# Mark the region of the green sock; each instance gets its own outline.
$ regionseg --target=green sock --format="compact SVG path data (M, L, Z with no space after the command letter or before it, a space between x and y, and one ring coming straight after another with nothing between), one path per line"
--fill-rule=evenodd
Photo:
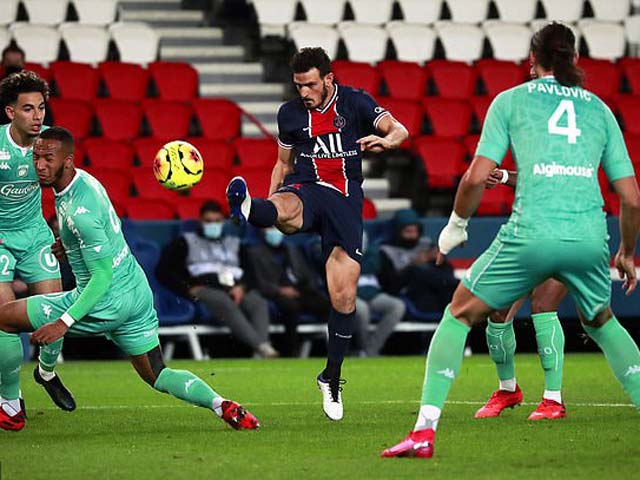
M15 400L19 398L20 389L19 382L20 369L23 358L23 352L22 343L18 335L0 331L0 396L6 400Z
M48 345L41 346L39 352L39 364L44 371L53 372L56 365L59 354L62 349L63 338L62 338Z
M425 374L422 394L421 405L431 405L442 409L453 381L459 372L462 363L464 347L470 328L455 318L450 312L447 305L442 319L431 341L427 357Z
M554 391L561 391L562 383L565 339L563 330L556 312L544 312L546 313L532 314L533 323L536 334L536 338L541 365L544 371L545 386L545 390Z
M494 323L489 320L486 330L486 338L490 356L495 364L498 376L500 380L509 380L515 378L515 365L514 360L516 348L516 341L513 326L513 320L505 323Z
M170 394L180 399L195 405L210 409L213 409L213 400L219 396L208 384L191 372L184 370L175 370L168 368L164 368L156 380L154 387L158 391Z
M605 323L602 327L596 328L583 325L584 329L602 350L615 376L629 396L636 407L640 410L640 352L636 344L627 331L620 324L614 315L610 320Z

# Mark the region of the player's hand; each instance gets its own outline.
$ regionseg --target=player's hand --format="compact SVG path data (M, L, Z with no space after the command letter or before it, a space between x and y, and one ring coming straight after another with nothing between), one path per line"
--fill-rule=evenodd
M300 297L300 292L294 287L290 286L286 286L284 287L280 287L279 290L279 294L284 297L288 299L295 299Z
M67 261L67 257L63 246L60 237L56 237L55 241L54 242L51 246L51 250L53 254L59 262L65 262Z
M229 294L234 302L238 305L242 302L245 294L245 292L244 288L240 285L235 286L229 290Z
M635 264L633 256L625 256L619 250L615 257L615 265L618 271L619 277L620 279L624 279L623 288L627 296L631 294L636 287L637 282Z
M357 142L360 145L363 152L368 151L375 153L378 153L391 148L390 142L384 138L374 135L368 135L368 136L358 139Z
M501 170L496 168L491 173L487 179L485 183L485 188L487 189L491 189L500 184L502 179L503 174Z
M448 255L454 248L464 244L468 238L468 234L466 228L466 221L458 223L450 220L441 232L438 241L438 245L439 251L436 260L436 265L441 265L444 261L444 256Z
M49 345L65 335L69 327L59 318L55 321L44 325L32 333L30 341L35 345Z

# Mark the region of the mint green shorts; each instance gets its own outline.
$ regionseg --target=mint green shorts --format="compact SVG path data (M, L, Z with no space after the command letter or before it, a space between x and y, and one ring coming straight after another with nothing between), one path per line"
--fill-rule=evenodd
M71 335L86 336L103 334L129 355L138 355L146 353L159 345L158 328L158 319L153 304L153 294L148 284L145 282L118 296L119 301L117 307L110 309L102 308L98 315L110 318L98 318L90 313L85 317L73 324L67 333ZM76 290L65 292L32 296L27 299L27 311L30 322L34 330L46 324L57 320L74 302L78 295ZM107 315L103 315L105 311L111 312Z
M0 232L0 282L12 282L16 273L27 284L53 279L60 279L59 265L51 250L51 245L54 241L53 233L42 218L32 226L21 230Z
M486 251L473 263L463 280L464 286L489 306L498 310L508 308L516 300L529 293L537 286L549 278L554 278L562 282L568 289L580 311L589 321L610 305L611 283L609 264L610 254L606 239L593 239L574 241L551 239L527 239L509 237L499 234Z

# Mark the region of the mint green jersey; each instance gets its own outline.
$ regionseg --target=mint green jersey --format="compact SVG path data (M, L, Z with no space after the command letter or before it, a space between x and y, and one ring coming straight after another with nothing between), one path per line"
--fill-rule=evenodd
M9 133L10 124L0 126L0 231L19 230L32 225L36 222L42 220L41 191L33 163L32 154L32 148L18 146ZM43 130L47 128L43 126Z
M546 77L523 84L499 94L492 103L487 114L476 154L490 159L500 164L508 148L512 151L518 170L516 194L511 217L500 234L526 238L547 238L573 240L605 237L607 232L602 197L598 181L598 169L601 164L610 182L624 177L635 176L620 129L612 112L598 97L583 88L563 86L552 77Z
M89 265L93 261L107 257L112 257L113 278L108 291L91 310L92 317L108 319L117 314L123 294L141 284L148 285L145 274L131 253L121 230L121 223L103 186L93 176L77 168L76 175L68 186L62 191L55 194L56 211L59 222L60 237L77 283L75 292L78 296L86 286L91 276Z

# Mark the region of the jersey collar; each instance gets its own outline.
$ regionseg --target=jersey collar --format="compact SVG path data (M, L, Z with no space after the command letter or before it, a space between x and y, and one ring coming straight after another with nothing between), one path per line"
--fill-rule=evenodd
M324 108L321 109L319 108L314 109L320 113L325 113L332 105L337 98L338 94L338 84L334 83L334 91L332 96L330 100Z
M65 195L72 187L76 181L80 176L81 169L77 169L75 170L75 174L74 176L68 185L62 191L58 192L57 193L54 189L54 195L55 197L59 197Z
M14 147L20 150L23 156L30 150L31 150L31 147L23 147L17 144L12 137L10 132L11 124L8 124L6 128L6 136L9 143Z

